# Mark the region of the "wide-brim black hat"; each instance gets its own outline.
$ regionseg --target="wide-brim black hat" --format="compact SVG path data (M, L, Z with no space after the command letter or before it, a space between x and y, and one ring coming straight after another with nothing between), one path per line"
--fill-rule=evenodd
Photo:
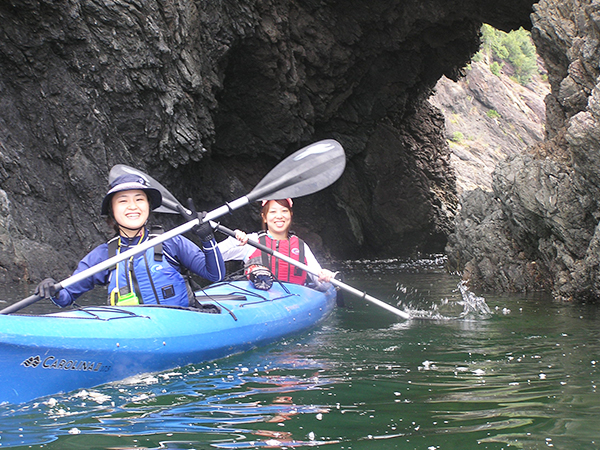
M102 201L101 212L102 216L107 216L109 212L109 206L112 196L117 192L132 190L143 190L147 195L151 211L162 205L162 195L160 191L150 186L147 180L138 175L132 174L125 174L114 179L110 186L109 190Z

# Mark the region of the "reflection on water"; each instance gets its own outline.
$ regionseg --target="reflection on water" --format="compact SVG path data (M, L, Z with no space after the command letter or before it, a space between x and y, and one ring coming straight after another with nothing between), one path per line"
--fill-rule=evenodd
M306 334L234 357L156 374L147 374L112 384L16 406L0 405L0 446L55 449L95 448L100 449L315 448L358 449L539 449L552 447L565 450L600 448L599 406L600 326L595 305L557 304L544 295L474 295L456 277L444 274L437 257L418 262L397 260L348 262L344 270L347 283L411 312L418 319L405 321L378 307L346 295L346 308L336 310L326 324Z

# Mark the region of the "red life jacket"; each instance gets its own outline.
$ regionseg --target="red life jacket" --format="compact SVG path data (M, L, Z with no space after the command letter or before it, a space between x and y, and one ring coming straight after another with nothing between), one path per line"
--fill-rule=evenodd
M269 268L274 276L280 281L284 281L302 285L306 282L307 275L305 271L284 261L258 249L256 249L251 255L246 265L258 264ZM302 263L306 264L304 248L305 244L301 239L294 235L290 235L287 240L276 240L271 238L265 233L260 233L258 237L259 243Z

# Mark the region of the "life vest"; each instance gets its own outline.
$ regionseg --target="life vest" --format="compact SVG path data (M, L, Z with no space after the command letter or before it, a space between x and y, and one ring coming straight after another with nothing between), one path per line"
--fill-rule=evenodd
M269 268L275 277L280 281L290 282L296 284L304 285L306 281L307 275L305 271L282 260L258 249L251 254L246 266L258 264ZM287 240L280 240L272 239L267 233L261 232L258 237L259 243L302 263L306 264L304 241L294 235L290 235Z
M184 276L163 257L162 243L119 263L111 269L108 287L109 297L109 304L113 305L122 306L141 304L151 304L172 305L186 307L192 305L193 294ZM121 252L120 241L120 235L108 242L108 248L109 258ZM147 240L142 236L140 242ZM150 238L156 234L150 234ZM122 251L129 249L125 247Z

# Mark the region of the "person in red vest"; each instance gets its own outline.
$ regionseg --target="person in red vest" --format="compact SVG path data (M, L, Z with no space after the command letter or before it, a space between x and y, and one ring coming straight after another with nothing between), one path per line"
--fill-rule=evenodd
M309 283L318 284L328 282L334 277L334 273L321 267L307 244L301 239L290 231L293 215L293 200L289 199L267 200L263 201L261 213L263 224L263 231L258 233L252 233L248 235L242 231L236 229L236 238L231 237L219 243L218 246L224 260L243 260L245 264L245 272L254 283L257 288L267 289L272 285L273 277L279 280L303 285ZM249 238L306 265L320 275L316 277L289 263L246 244Z

